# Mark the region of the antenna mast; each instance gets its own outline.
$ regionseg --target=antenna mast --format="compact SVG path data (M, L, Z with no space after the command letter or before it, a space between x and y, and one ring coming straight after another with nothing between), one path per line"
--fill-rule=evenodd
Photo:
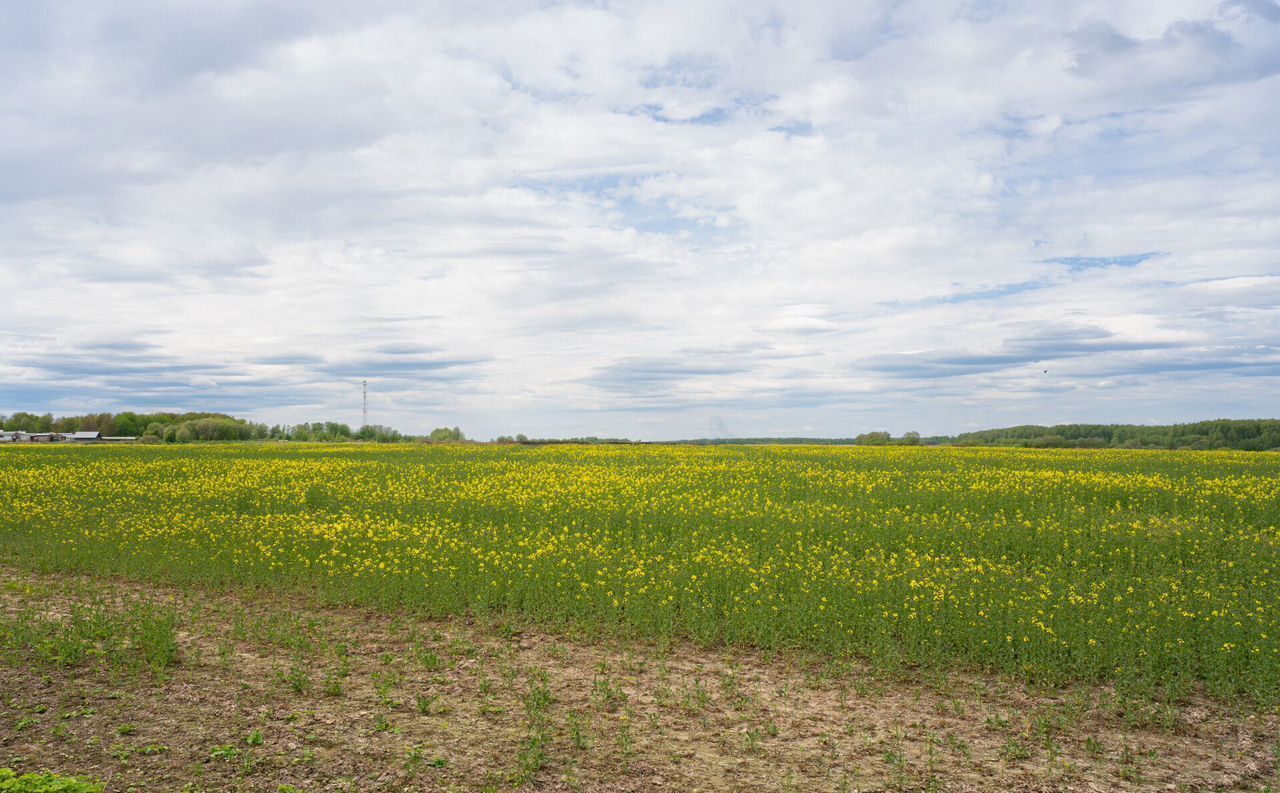
M368 409L367 398L368 394L367 387L367 380L362 380L362 427L368 427Z

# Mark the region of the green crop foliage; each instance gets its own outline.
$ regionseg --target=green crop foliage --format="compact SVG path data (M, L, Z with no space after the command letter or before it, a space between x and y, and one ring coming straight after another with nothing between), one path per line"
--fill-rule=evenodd
M1132 690L1167 691L1189 686L1274 704L1280 692L1280 455L1267 453L902 447L420 446L227 444L192 447L0 448L0 560L37 569L83 571L198 585L242 584L303 590L323 598L436 614L505 614L626 634L864 657L887 664L993 669L1047 682L1110 681ZM11 628L33 634L29 652L72 661L105 633L90 619L68 636L36 624ZM168 625L116 647L164 665L173 657Z
M0 768L0 793L103 793L103 785L74 778L61 776L51 773L36 774L32 773L19 775L7 768Z

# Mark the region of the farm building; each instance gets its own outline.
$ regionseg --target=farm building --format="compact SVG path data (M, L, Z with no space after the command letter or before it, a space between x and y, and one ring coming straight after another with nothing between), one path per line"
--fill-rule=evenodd
M0 443L47 443L60 442L93 443L103 442L112 443L123 443L137 441L136 436L103 436L99 431L81 431L65 433L44 432L36 433L21 431L6 431L0 430Z
M63 440L73 442L95 442L102 439L101 433L97 431L77 431L70 433L64 433L60 436Z
M61 438L58 435L50 432L32 433L21 431L11 432L11 441L15 442L38 443L46 443L55 442Z
M96 443L100 442L115 443L131 442L137 440L136 436L104 436L98 431L78 431L73 433L62 433L61 439L68 442L81 443Z

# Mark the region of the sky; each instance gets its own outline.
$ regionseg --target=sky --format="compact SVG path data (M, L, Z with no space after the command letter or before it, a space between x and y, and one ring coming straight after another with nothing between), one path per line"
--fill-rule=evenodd
M414 433L457 424L470 436L846 436L873 430L949 433L1018 423L1155 422L1275 416L1280 375L1280 6L1274 0L802 2L506 3L338 2L28 2L0 1L0 412L215 410L270 423L361 420L361 380L368 380L370 421Z

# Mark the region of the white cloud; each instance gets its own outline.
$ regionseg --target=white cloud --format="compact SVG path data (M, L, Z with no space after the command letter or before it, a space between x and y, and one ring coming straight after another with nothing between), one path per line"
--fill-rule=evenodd
M236 4L192 11L156 5L43 7L16 21L22 31L0 57L0 321L0 409L220 408L264 420L358 419L360 378L370 379L372 418L410 431L456 423L478 436L512 432L676 437L709 431L851 434L878 427L934 432L1021 421L1178 419L1268 413L1277 377L1280 155L1271 102L1280 83L1280 7L1267 0L1168 3L986 4L908 3L725 3L413 5Z

